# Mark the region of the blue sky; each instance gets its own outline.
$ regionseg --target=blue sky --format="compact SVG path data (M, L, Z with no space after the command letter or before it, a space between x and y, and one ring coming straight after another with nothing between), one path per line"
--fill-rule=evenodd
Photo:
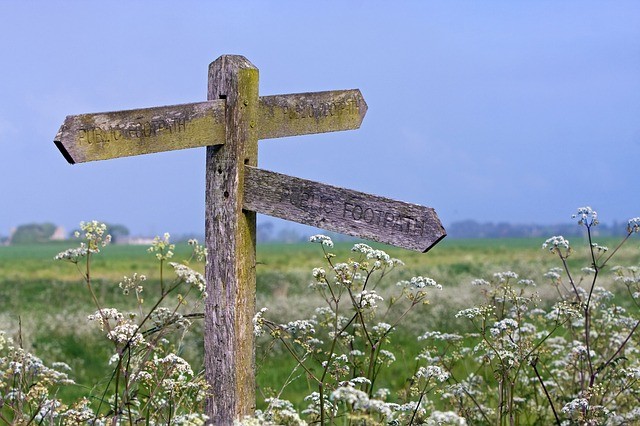
M204 149L195 149L69 166L51 142L66 115L205 101L208 64L222 54L243 54L260 69L261 95L353 88L360 88L370 108L360 130L261 141L259 156L260 168L434 207L445 225L461 220L551 223L566 222L577 207L591 205L606 223L640 215L637 184L640 143L640 2L487 1L323 2L174 2L160 1L110 2L25 2L0 0L0 58L0 236L22 223L51 221L71 229L82 220L96 219L128 225L135 234L202 232L204 213Z

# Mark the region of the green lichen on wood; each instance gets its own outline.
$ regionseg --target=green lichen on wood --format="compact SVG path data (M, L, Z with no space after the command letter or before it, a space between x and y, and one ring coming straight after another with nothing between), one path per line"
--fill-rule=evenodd
M243 210L244 164L257 165L258 155L258 135L256 126L258 109L258 87L259 73L257 68L242 68L238 74L238 100L245 127L246 135L241 146L237 158L238 185L237 202L238 225L236 237L238 246L237 251L239 260L237 264L237 294L235 318L235 337L238 349L236 392L238 397L236 415L245 415L252 412L255 408L255 353L253 331L253 317L255 313L256 285L256 213Z
M84 162L204 146L224 143L224 101L201 103L105 113L76 115L67 117L63 126L57 137L74 162Z
M305 93L261 97L259 113L259 138L264 139L318 133L358 129L367 111L367 105L359 90L351 90Z

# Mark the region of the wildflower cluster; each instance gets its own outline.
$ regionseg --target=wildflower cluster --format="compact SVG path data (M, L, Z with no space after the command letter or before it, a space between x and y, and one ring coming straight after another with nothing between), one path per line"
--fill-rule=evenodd
M107 227L106 224L93 220L94 221L80 223L80 231L75 231L73 235L77 238L83 238L83 240L78 248L71 248L57 254L54 258L56 260L65 260L74 263L78 263L80 259L91 253L99 253L101 248L107 246L111 241L111 235L106 234Z
M154 254L158 260L162 261L172 258L174 254L173 250L175 250L175 245L170 243L170 233L164 233L163 237L156 236L153 241L151 246L148 248L148 252Z
M95 322L106 340L111 343L114 352L108 364L114 368L103 392L91 399L83 398L69 406L55 398L58 387L74 383L68 377L66 371L69 367L60 363L48 368L37 358L14 345L12 341L0 333L0 420L13 424L27 424L35 422L39 424L135 424L143 421L150 424L204 425L207 419L202 413L208 387L201 373L195 373L187 361L178 355L185 335L192 325L191 318L201 318L203 314L185 310L198 307L204 295L205 283L204 277L190 265L190 261L204 261L207 251L194 240L188 241L193 253L190 259L182 263L165 261L174 257L175 245L171 243L169 234L155 238L149 250L159 262L160 298L146 310L142 294L149 281L147 275L137 273L122 278L118 285L124 295L136 293L137 312L123 312L116 308L103 306L94 289L92 277L92 260L111 240L105 224L96 221L82 222L75 236L84 238L79 247L61 252L54 258L69 261L77 265L83 258L84 268L78 268L94 303L94 312L87 317L88 321ZM173 280L167 279L164 269L168 266L173 272ZM178 292L176 299L171 301L168 296ZM191 293L194 303L186 303Z
M616 251L592 241L591 228L598 224L598 214L592 209L584 206L574 216L588 232L589 264L575 272L567 260L572 251L569 241L561 236L553 236L541 246L560 260L560 267L554 267L543 275L558 295L555 301L540 298L535 280L508 269L471 280L472 288L479 293L478 303L455 313L460 333L426 330L417 338L423 348L415 358L415 371L402 379L409 386L393 391L378 384L380 370L398 363L390 343L400 323L378 319L383 302L390 311L402 299L374 290L388 270L400 264L383 252L362 244L352 250L361 256L338 264L325 252L328 266L313 268L311 289L320 293L326 302L309 319L280 324L267 320L264 308L254 318L255 333L279 342L296 359L295 377L305 376L318 387L305 398L306 408L296 412L288 401L279 400L242 424L332 424L338 419L351 424L569 424L634 424L640 421L637 397L640 392L640 349L635 332L640 326L640 266L604 268ZM419 276L396 283L413 307L428 291L442 288L434 279ZM603 271L611 271L611 282L626 289L632 309L617 304L613 292L597 284L604 279ZM636 218L628 222L628 235L638 232L640 221ZM315 242L327 241L316 236Z
M178 278L182 280L183 282L196 288L202 293L205 293L206 283L204 276L200 273L194 270L188 266L180 263L174 262L170 262L169 265L174 268L174 272Z
M278 399L267 399L268 407L251 419L244 419L242 424L301 424L314 423L331 424L343 415L354 421L365 419L392 424L405 424L413 416L426 421L430 415L439 416L438 412L416 400L410 401L413 396L419 399L419 395L407 395L407 404L386 401L389 390L375 385L381 369L387 368L396 362L396 355L392 352L391 337L403 317L420 303L425 301L429 290L443 288L432 279L420 276L398 282L397 286L410 302L400 305L401 298L391 296L387 299L376 287L384 277L403 263L384 252L361 243L353 245L352 252L357 256L342 262L335 262L333 254L325 252L326 265L312 269L310 289L319 293L327 305L316 308L311 318L278 324L265 318L266 308L261 309L253 319L255 335L268 337L270 341L265 347L274 350L273 342L278 342L296 361L295 371L302 370L317 388L304 399L309 404L301 413L306 420L294 416L289 402ZM391 322L379 321L380 308L385 305L398 309ZM414 380L424 382L427 372L434 374L434 380L440 384L446 372L435 373L429 369L419 369ZM333 247L330 238L318 235L311 238L312 242L322 243L323 247Z
M587 205L586 207L581 207L577 209L577 213L573 214L571 218L578 218L578 225L589 227L598 225L599 221L598 220L598 216L597 212Z
M472 281L484 297L483 303L460 311L455 317L469 320L473 330L464 336L443 334L436 331L423 334L424 349L418 359L428 363L435 363L451 375L442 396L457 413L474 423L489 424L609 424L613 425L634 424L640 420L640 411L635 407L640 387L636 374L639 370L640 347L634 341L635 332L640 325L640 319L615 302L612 292L598 285L599 273L612 256L604 257L608 248L592 242L591 227L598 224L597 212L588 207L578 209L579 224L587 227L591 264L575 274L567 262L570 245L561 235L550 238L541 246L560 258L563 267L550 269L545 275L557 290L558 301L545 305L534 291L534 280L522 279L512 271L495 273L491 278ZM639 293L637 267L626 268L611 268L615 280L626 287L637 310ZM628 233L632 232L633 225L629 225Z
M106 233L107 228L106 224L93 220L94 221L80 223L80 228L82 232L76 231L74 234L77 239L84 233L84 239L89 242L89 251L94 252L99 252L99 247L104 247L111 242L111 236Z
M309 239L309 242L316 243L318 243L324 246L331 248L335 245L334 244L330 237L323 235L318 234L318 235L311 236Z
M127 295L133 290L140 304L143 303L142 293L144 290L143 284L147 279L146 275L134 273L131 277L124 276L122 281L119 283L119 287L121 288L124 295Z
M0 331L0 414L3 421L8 423L8 419L2 413L9 413L12 424L27 424L34 421L41 422L52 422L69 416L69 407L56 398L57 390L62 387L73 385L74 381L68 377L69 366L62 362L54 363L50 366L45 365L41 359L26 351L18 345L4 333Z
M207 252L207 248L199 244L198 240L194 239L189 239L188 242L189 246L191 246L193 251L193 257L199 262L203 262L206 260Z
M568 251L570 247L568 240L561 236L553 236L545 241L542 246L543 250L548 248L551 252L556 252L560 254L560 249L564 248L564 249Z

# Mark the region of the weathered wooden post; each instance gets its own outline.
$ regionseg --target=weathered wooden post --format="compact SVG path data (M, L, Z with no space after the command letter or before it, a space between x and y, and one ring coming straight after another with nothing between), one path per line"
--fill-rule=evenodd
M206 146L205 234L208 256L205 274L208 294L205 306L205 374L212 391L206 402L206 413L214 425L232 425L234 420L253 413L255 405L254 342L252 320L255 310L255 258L256 212L423 252L437 244L446 234L434 209L263 170L257 168L258 140L298 135L358 129L368 109L359 89L258 97L258 69L242 56L224 55L209 65L207 102L123 111L67 116L53 141L70 164L179 149Z
M223 145L208 146L206 158L206 209L205 216L206 244L209 255L206 271L207 293L205 308L205 368L207 381L211 386L211 392L206 404L206 412L212 424L219 425L231 424L235 418L251 414L255 408L254 345L252 320L255 310L255 277L256 212L243 210L244 165L256 166L258 150L257 126L258 98L258 69L242 56L224 56L209 65L208 100L225 99L225 139Z

